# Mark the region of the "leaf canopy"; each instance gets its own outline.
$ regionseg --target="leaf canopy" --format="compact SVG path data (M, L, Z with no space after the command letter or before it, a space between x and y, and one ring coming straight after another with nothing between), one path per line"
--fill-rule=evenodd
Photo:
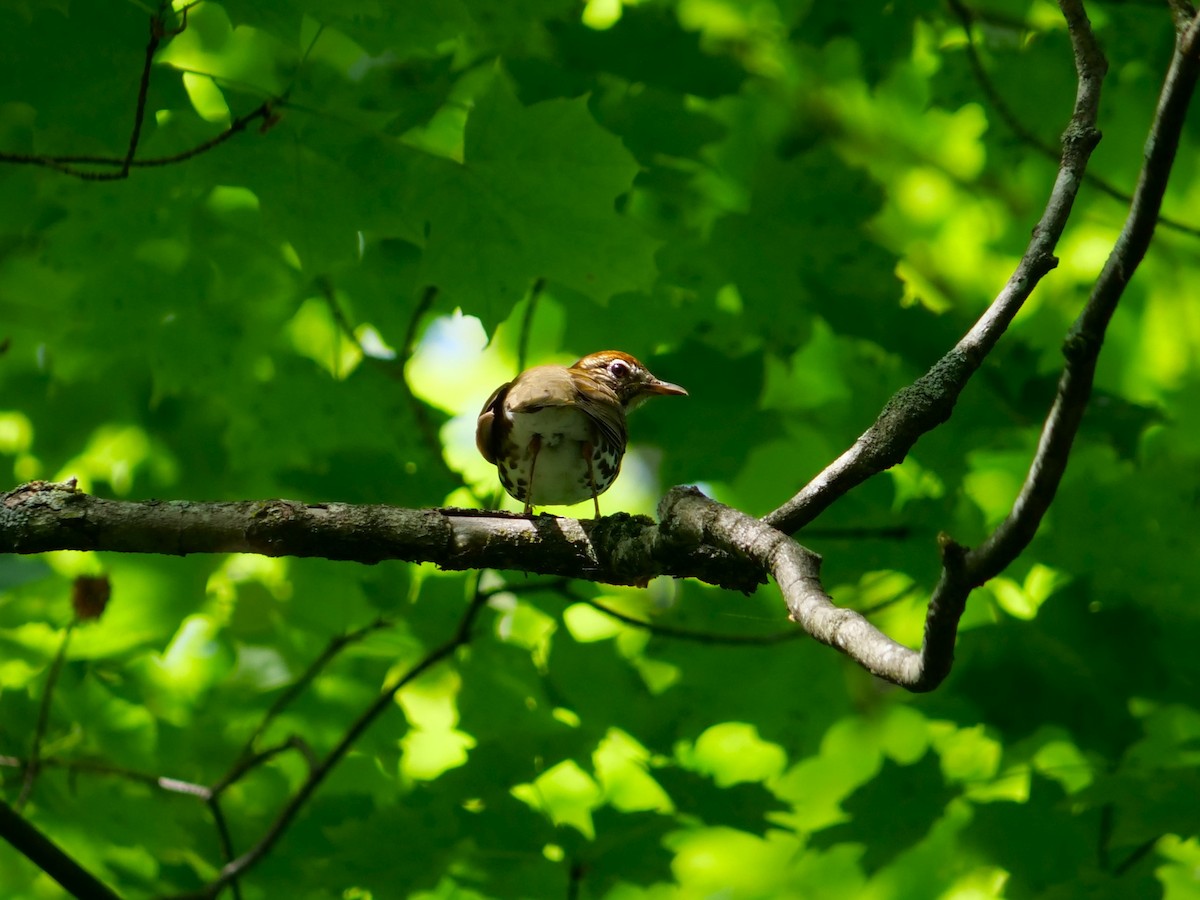
M665 485L688 482L755 516L779 506L856 439L896 390L917 378L968 329L1008 278L1049 193L1076 86L1066 22L1047 2L847 4L719 0L655 2L286 0L174 3L152 39L153 4L0 0L0 464L13 482L75 477L86 491L110 497L489 506L498 485L471 442L481 401L518 368L619 346L691 393L652 404L631 418L632 449L603 509L650 512ZM238 880L243 897L470 898L1078 897L1199 897L1196 507L1200 497L1198 119L1191 115L1151 252L1124 296L1101 357L1096 393L1058 498L1027 554L969 601L951 678L927 697L891 690L816 642L793 635L773 588L745 597L688 580L631 589L493 573L450 574L391 561L370 567L319 560L66 553L0 558L0 791L16 804L32 751L42 764L21 812L96 876L130 899L198 890L265 834L300 786L379 695L452 640L470 603L478 607L470 638L404 686L309 797L262 860ZM1087 10L1110 63L1100 125L1105 136L1047 276L941 428L924 437L904 462L846 496L798 538L825 556L824 579L834 596L910 647L919 644L942 532L975 544L1008 512L1028 468L1062 363L1061 344L1119 232L1175 34L1166 8L1092 1ZM0 896L51 897L54 884L13 849L0 846ZM104 573L113 597L98 621L73 621L72 580ZM218 798L221 813L177 786L214 786L249 750L265 755ZM139 143L123 178L148 40L154 40Z

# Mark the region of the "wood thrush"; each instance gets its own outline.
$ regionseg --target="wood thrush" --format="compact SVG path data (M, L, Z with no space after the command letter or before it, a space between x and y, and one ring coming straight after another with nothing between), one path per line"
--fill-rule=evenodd
M528 369L494 391L485 404L477 421L476 444L483 457L497 466L501 482L512 497L523 502L525 515L530 514L534 505L574 504L590 497L594 500L596 518L600 517L598 498L616 479L627 444L626 413L653 395L687 395L684 388L655 378L634 356L610 349L585 356L570 366L546 365Z

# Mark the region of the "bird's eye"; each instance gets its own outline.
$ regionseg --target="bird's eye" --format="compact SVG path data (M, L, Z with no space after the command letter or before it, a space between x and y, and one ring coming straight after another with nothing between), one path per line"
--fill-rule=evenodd
M608 370L613 377L621 379L628 377L631 372L631 366L623 360L617 359L610 362L608 366Z

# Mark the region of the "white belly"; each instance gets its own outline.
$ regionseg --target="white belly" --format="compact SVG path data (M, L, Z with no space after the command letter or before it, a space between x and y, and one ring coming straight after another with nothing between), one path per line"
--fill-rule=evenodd
M523 500L528 490L525 486L532 480L532 492L528 499L533 505L566 505L580 502L592 497L592 480L583 445L594 445L596 440L595 425L589 416L574 407L542 408L535 413L510 413L513 427L512 443L520 447L532 447L537 436L536 462L532 450L527 450L517 466L503 472L518 488L516 495Z

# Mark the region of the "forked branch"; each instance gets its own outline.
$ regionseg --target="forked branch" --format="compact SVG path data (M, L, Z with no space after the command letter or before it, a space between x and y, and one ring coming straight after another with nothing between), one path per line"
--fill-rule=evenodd
M143 127L153 61L164 38L174 37L186 29L189 9L196 3L189 4L174 12L180 19L179 27L167 29L163 18L171 5L164 2L150 20L150 35L144 54L131 129L126 151L120 156L55 155L0 152L0 163L46 168L85 181L114 181L128 179L131 169L167 166L179 163L208 152L246 129L252 122L262 119L264 131L277 119L275 107L282 99L266 100L254 109L233 119L222 132L185 150L165 156L137 159L136 155Z
M1097 362L1108 325L1129 282L1149 247L1200 70L1200 14L1196 14L1179 37L1147 141L1145 159L1126 221L1082 311L1070 330L1063 348L1065 366L1031 466L1010 514L979 547L965 554L962 560L962 580L977 586L1000 572L1027 546L1054 497L1063 474L1092 389Z
M920 437L948 420L960 394L1040 281L1058 263L1053 254L1070 215L1091 154L1100 137L1096 127L1102 79L1108 67L1079 0L1060 0L1071 38L1078 79L1076 97L1070 122L1063 136L1060 167L1045 208L1024 253L1008 282L968 333L923 376L894 395L872 425L851 446L788 501L762 519L765 523L790 534L803 527L855 486L901 462Z
M857 612L836 605L820 583L821 557L794 541L791 537L755 518L708 499L696 489L678 487L669 492L660 505L659 514L664 535L670 540L715 546L754 561L769 571L777 582L791 619L817 640L840 650L873 674L914 691L929 690L937 684L928 682L925 673L950 668L945 653L952 650L957 618L949 624L949 640L927 641L922 651L914 651L889 638ZM935 629L940 635L945 629L931 609L930 619L935 619Z
M1200 70L1200 14L1196 13L1180 34L1149 135L1145 160L1127 219L1085 306L1064 343L1065 366L1030 469L1009 515L978 548L968 549L943 536L941 542L943 572L931 596L922 648L917 652L895 643L855 612L836 607L819 581L819 558L765 521L761 522L708 500L697 492L678 488L664 499L660 512L664 529L747 557L767 567L778 583L791 617L819 640L841 650L874 674L914 691L932 690L949 674L958 623L971 590L985 583L1014 561L1032 539L1059 486L1092 389L1093 379L1106 328L1126 287L1149 247ZM802 497L815 498L795 506L797 512L820 510L820 500L848 481L851 468L843 467L836 475L842 482L828 481ZM1074 18L1064 2L1073 33L1087 33L1085 20ZM993 307L963 342L986 329ZM1078 60L1089 44L1076 45ZM852 464L861 465L861 453Z

